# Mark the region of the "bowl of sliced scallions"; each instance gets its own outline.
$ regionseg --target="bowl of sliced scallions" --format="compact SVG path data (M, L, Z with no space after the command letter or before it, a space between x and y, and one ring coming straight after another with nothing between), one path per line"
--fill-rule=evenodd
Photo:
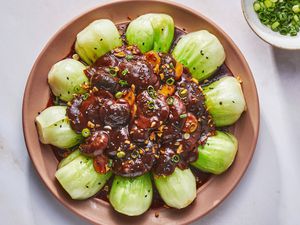
M242 9L246 20L253 31L262 39L268 43L276 47L286 49L295 50L300 49L300 0L242 0Z

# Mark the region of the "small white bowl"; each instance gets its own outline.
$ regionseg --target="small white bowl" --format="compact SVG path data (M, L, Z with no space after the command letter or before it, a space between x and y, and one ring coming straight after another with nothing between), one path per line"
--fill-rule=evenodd
M276 47L285 49L294 50L300 50L300 31L296 36L292 37L288 35L286 36L282 35L277 32L272 31L270 28L261 23L256 12L254 11L253 4L255 0L241 0L242 10L245 18L247 22L251 28L261 39L270 44Z

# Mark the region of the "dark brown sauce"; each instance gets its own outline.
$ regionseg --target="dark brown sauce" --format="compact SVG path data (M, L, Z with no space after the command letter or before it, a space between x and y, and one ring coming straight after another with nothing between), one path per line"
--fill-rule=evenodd
M50 93L50 98L48 100L46 107L47 108L51 106L57 105L66 106L66 103L62 101L58 98L51 92Z
M196 185L197 189L199 188L207 182L212 176L213 175L209 173L205 173L191 166L190 168L196 179Z
M114 179L114 175L110 177L110 178L105 185L94 197L100 199L104 201L109 202L109 198L108 197L112 184Z
M181 161L174 165L163 164L162 171L154 170L159 174L170 174L176 166L178 166L183 169L189 167L187 162L191 162L196 159L197 153L192 151L185 156L187 161ZM192 167L190 167L192 171L196 178L197 189L204 184L209 180L212 175L207 173L204 173ZM228 68L224 63L213 75L212 77L200 85L206 85L218 79L223 76L232 74ZM114 176L112 176L105 186L94 196L108 202L108 196ZM153 199L151 207L152 209L156 209L164 206L164 202L160 197L156 188L153 184ZM59 161L68 155L72 151L57 148L53 147L54 154ZM184 35L186 32L176 27L175 32L174 40L171 48L172 50L182 35ZM124 42L126 42L125 33L128 23L123 23L118 25L117 26ZM201 130L203 139L200 144L203 144L205 142L207 135L211 135L209 133L214 131L207 128ZM184 69L184 73L182 81L183 83L189 80L189 72ZM125 139L121 142L118 134L115 144L112 140L113 145L117 145L124 144L124 140L129 137L124 137ZM120 91L124 91L125 88L118 86L114 86L111 90L113 92ZM192 106L187 105L186 106L190 110L186 112L192 112L197 116L205 112L194 112ZM55 98L52 94L46 107L54 105ZM72 49L66 58L71 58L75 54L74 45ZM112 147L109 147L109 155L115 157L115 152ZM169 141L167 145L163 144L165 150L171 144L170 148L175 147ZM145 144L133 143L141 148L145 148ZM168 60L169 55L160 55L163 59ZM146 145L152 149L154 144L150 143ZM140 161L143 163L147 162L150 165L150 158L145 161ZM169 166L172 166L169 172L164 170ZM95 76L90 74L89 75L89 70L87 75L89 78ZM170 161L170 157L174 154L172 152L170 156L168 156L167 161ZM131 117L129 127L132 127L132 119ZM112 131L105 130L109 134L110 136ZM121 65L122 61L118 61L117 65ZM142 55L137 54L136 58L137 57L142 57ZM148 172L144 169L142 169L143 172ZM122 145L123 149L127 146ZM95 95L99 95L99 93L95 93ZM128 129L127 125L124 129ZM152 85L156 88L155 84ZM130 111L132 108L130 105ZM101 129L105 129L102 126ZM122 164L116 164L119 166ZM139 90L142 92L143 89ZM108 103L102 103L105 104L110 104ZM178 123L176 126L179 127ZM77 130L80 131L81 128ZM101 63L103 64L103 60ZM199 106L200 108L203 106ZM161 115L161 111L159 115ZM93 121L96 123L97 121ZM99 122L99 124L103 122ZM118 128L114 130L118 130Z
M47 108L54 105L54 97L52 95L52 93L47 103L46 108Z
M176 27L174 32L174 36L172 46L171 44L170 52L172 52L172 50L173 50L180 39L182 35L183 37L183 35L187 33L182 29Z

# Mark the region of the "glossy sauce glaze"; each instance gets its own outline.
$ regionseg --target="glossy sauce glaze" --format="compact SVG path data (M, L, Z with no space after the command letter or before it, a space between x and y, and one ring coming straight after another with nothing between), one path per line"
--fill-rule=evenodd
M89 129L91 134L78 147L83 154L94 158L94 166L97 172L103 173L112 170L114 174L129 177L136 177L150 171L156 175L170 175L177 166L182 169L188 168L190 163L196 161L198 156L197 145L203 145L209 135L214 135L215 129L213 122L205 106L201 86L230 73L225 64L221 66L211 78L200 84L193 78L187 69L173 59L170 54L150 52L143 55L137 47L127 45L124 35L127 24L118 25L124 45L102 56L92 65L85 70L85 75L90 79L90 84L87 88L87 94L78 95L68 104L67 113L72 127L76 132L81 133L83 129ZM198 170L192 169L197 181L197 188L201 186L210 178L210 174L203 173ZM106 201L113 177L96 196ZM152 204L153 209L164 205L154 186L154 196ZM60 160L68 155L70 151L54 148L55 155ZM180 29L176 28L173 46L185 32ZM56 100L52 96L47 106L63 103ZM74 48L68 56L72 58Z

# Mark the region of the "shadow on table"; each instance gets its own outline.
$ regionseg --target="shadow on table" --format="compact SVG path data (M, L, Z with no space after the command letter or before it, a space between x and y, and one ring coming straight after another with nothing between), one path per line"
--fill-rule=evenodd
M274 61L275 59L277 69L281 78L289 80L293 79L297 79L300 85L300 50L286 50L273 47L272 49L273 53ZM288 77L283 77L288 74L290 76Z
M281 93L283 96L284 102L279 102L285 110L285 115L283 117L293 118L293 123L289 125L289 129L292 130L298 129L300 125L300 119L299 115L300 109L300 50L285 50L274 47L272 50L276 68L279 76L276 78L279 80L281 88ZM290 135L294 135L293 139L297 145L300 145L299 132L298 130L294 132L290 132ZM300 152L296 153L299 158L300 156Z
M72 213L56 200L55 198L48 190L41 180L33 167L32 163L28 159L28 165L27 165L29 172L30 179L29 184L29 189L31 194L30 198L31 202L32 211L34 215L35 224L51 225L54 224L75 225L83 225L88 223L79 218Z
M193 224L194 225L205 225L238 224L267 224L278 225L280 224L279 215L281 182L279 161L277 152L281 150L276 146L267 123L264 118L268 115L261 115L260 132L259 137L255 152L251 163L246 173L239 184L224 202L206 216Z

